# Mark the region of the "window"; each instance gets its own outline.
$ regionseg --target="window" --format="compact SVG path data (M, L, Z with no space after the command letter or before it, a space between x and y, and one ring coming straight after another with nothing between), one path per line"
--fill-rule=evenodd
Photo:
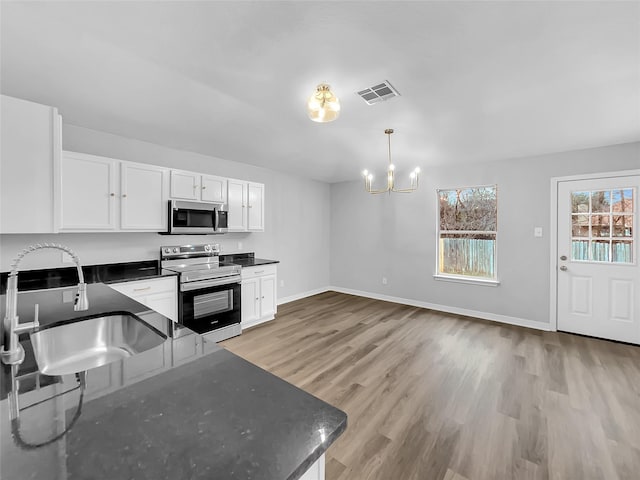
M577 261L619 263L632 263L634 206L634 189L630 188L606 190L571 192L572 212L572 260Z
M472 280L496 282L497 190L497 185L446 190L438 190L439 206L438 250L438 261L436 277L466 278Z

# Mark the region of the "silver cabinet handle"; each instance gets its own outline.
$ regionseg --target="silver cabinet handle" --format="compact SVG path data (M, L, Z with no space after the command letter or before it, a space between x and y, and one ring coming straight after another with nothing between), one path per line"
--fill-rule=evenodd
M563 265L564 266L561 266L559 267L561 271L567 271L568 269L567 267Z
M562 255L560 258L560 260L565 261L567 260L567 256L566 255Z
M115 193L110 193L110 196L113 197L115 196Z
M127 197L127 194L123 194L122 197L125 198Z
M202 188L201 186L202 190L206 189L206 186L202 186Z
M150 290L151 288L151 286L147 286L149 287L139 288L135 288L132 290L136 292Z
M254 272L255 275L264 273L264 270L260 271L258 271Z

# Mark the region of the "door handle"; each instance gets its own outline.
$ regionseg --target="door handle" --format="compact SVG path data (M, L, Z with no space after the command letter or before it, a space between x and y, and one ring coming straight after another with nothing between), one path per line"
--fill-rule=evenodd
M559 269L562 271L567 271L568 269L567 267L563 265L564 266L560 266Z

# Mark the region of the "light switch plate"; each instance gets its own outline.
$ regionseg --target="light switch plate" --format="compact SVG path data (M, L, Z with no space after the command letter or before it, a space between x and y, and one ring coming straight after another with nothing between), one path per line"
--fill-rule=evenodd
M535 227L534 230L534 237L538 237L538 238L543 236L543 231L542 227Z

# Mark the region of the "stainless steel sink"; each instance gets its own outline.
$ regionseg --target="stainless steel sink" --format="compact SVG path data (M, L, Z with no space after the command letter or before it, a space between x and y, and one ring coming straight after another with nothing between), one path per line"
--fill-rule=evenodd
M140 353L162 344L167 337L134 316L122 313L93 318L83 319L39 330L30 334L36 361L41 373L48 375L63 375L76 373L111 363Z

